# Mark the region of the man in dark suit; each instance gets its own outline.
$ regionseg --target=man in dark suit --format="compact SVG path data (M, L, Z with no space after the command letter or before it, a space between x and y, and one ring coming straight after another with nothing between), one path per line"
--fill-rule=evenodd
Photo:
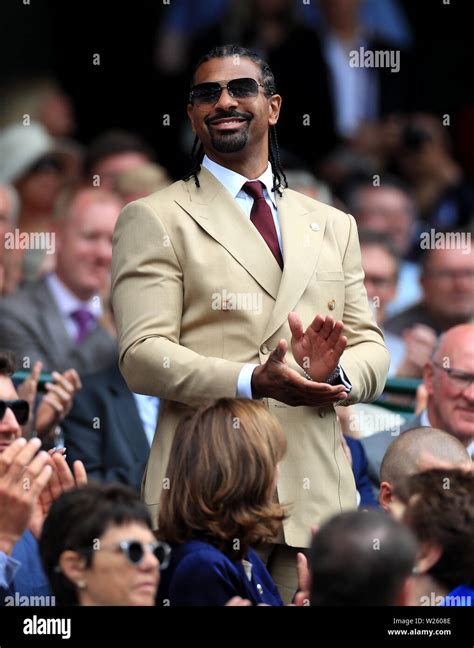
M89 478L107 482L120 482L128 485L139 491L150 449L150 445L156 425L158 412L158 398L133 394L128 388L116 364L107 369L84 376L82 382L83 388L76 396L72 410L62 425L64 433L68 459L71 464L77 459L81 459L85 465Z
M400 429L384 430L361 440L367 455L369 474L374 488L378 491L380 480L380 468L385 452L395 438L408 430L421 427L435 427L451 434L460 440L472 458L474 454L474 324L465 324L451 328L441 337L430 361L425 366L423 380L428 395L426 408L417 416L409 420Z
M370 507L378 508L378 503L374 495L368 471L368 462L364 448L360 440L346 435L343 438L349 452L352 469L354 476L358 497L358 507L362 509Z
M53 243L57 249L56 270L39 281L25 285L16 293L0 301L0 338L4 347L14 351L23 368L30 368L37 360L41 360L45 371L57 370L61 372L74 367L79 373L88 372L108 366L117 359L117 349L112 324L106 328L108 312L103 307L99 293L105 294L109 279L112 251L112 235L121 207L120 201L113 194L100 190L83 188L65 195L58 205Z

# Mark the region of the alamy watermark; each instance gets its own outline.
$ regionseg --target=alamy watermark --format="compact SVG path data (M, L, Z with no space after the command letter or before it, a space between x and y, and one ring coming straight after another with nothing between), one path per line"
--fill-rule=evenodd
M231 292L224 288L224 289L218 292L214 292L211 297L212 300L211 305L212 310L239 310L251 312L260 315L263 309L263 304L262 293L258 292L240 293Z
M391 436L398 436L400 433L400 429L403 424L404 420L402 416L396 413L388 411L382 412L377 411L371 412L367 412L361 411L351 415L349 418L349 429L354 432L361 431L366 436L382 430L391 430Z
M349 54L349 65L354 68L388 68L393 73L398 73L400 69L400 50L373 50L367 49L362 46L357 50L351 50Z
M472 597L469 595L463 596L465 595L454 596L449 594L445 596L438 595L437 596L435 592L431 592L429 596L427 595L420 597L420 606L438 606L442 604L445 606L472 606Z
M420 233L420 248L423 250L432 250L436 249L449 250L460 250L462 254L469 254L471 251L471 232L459 232L461 231L446 232L436 231L433 227L427 232Z
M55 596L43 595L20 595L19 592L15 592L14 595L8 595L4 597L4 607L14 606L19 607L28 606L43 607L54 606L56 605Z
M21 232L17 227L14 231L5 233L5 242L4 247L8 250L44 250L46 254L50 255L55 253L55 240L56 236L55 232Z

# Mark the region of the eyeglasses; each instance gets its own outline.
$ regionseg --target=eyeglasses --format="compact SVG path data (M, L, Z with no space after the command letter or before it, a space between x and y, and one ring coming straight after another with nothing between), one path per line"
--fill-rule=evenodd
M120 550L126 558L132 565L137 566L143 561L146 551L147 550L154 554L160 564L160 569L163 570L167 568L170 560L171 548L167 543L159 541L151 543L140 543L142 542L131 540L133 541L123 541L114 545L104 546L100 546L100 550Z
M29 415L29 403L24 400L0 400L0 421L2 420L5 414L7 409L11 409L13 412L17 421L20 425L24 425L28 421Z
M366 273L365 276L365 280L367 283L371 283L374 287L379 288L388 288L396 284L397 280L397 276L385 277L379 277L370 275Z
M443 282L452 281L456 279L460 279L470 281L474 281L474 269L466 269L462 270L450 270L428 271L425 273L427 277Z
M433 363L436 367L446 372L453 385L459 390L464 391L470 387L474 382L474 374L472 374L458 370L450 368L444 367L438 363Z
M198 106L213 105L218 101L224 88L226 88L230 96L236 99L249 99L257 97L259 87L266 87L252 78L239 78L230 80L227 84L221 85L217 82L205 82L192 86L189 96L189 102Z

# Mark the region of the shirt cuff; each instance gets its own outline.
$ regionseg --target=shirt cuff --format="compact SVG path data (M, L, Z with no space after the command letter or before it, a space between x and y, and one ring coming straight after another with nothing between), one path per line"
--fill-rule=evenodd
M252 375L254 370L258 365L249 363L243 366L239 374L237 383L236 394L236 398L244 398L253 399L251 384Z
M21 563L12 557L0 551L0 588L8 589L17 571L20 567Z

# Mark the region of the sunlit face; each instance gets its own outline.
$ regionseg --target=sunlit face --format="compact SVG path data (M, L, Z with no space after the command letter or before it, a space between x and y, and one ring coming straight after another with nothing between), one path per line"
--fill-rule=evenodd
M65 285L82 300L86 301L106 286L110 272L112 256L112 239L115 225L122 205L117 201L112 200L100 201L79 197L72 209L74 214L58 226L56 239L58 251L56 272Z
M12 409L7 408L3 417L0 421L0 453L4 451L14 440L20 437L22 433L22 429L17 421ZM19 398L11 379L7 376L0 375L0 400L16 400Z
M81 605L142 606L154 606L160 577L158 559L147 549L141 562L137 565L131 564L117 546L122 541L137 541L147 544L153 543L155 538L151 530L146 526L137 522L133 522L119 526L112 526L102 535L98 549L94 551L91 566L85 569L81 579L86 586L78 591Z
M267 146L269 126L276 124L279 114L281 99L278 94L268 98L260 85L257 96L243 99L232 97L224 87L216 104L198 105L188 104L188 114L194 131L203 145L206 152L212 159L221 159L227 155L233 155L245 150L247 155L260 152L262 147ZM218 82L222 86L232 79L251 78L262 84L260 67L248 58L225 57L212 59L201 65L196 72L193 83Z
M438 249L431 252L425 269L421 278L421 283L424 295L424 301L432 312L448 320L455 321L467 320L474 315L474 267L472 255L457 249Z
M466 446L474 437L474 384L459 385L443 368L444 366L470 374L474 374L474 327L466 328L465 332L456 340L440 349L436 364L431 363L425 368L424 381L429 395L428 408L428 414L431 424L447 431L454 435Z

